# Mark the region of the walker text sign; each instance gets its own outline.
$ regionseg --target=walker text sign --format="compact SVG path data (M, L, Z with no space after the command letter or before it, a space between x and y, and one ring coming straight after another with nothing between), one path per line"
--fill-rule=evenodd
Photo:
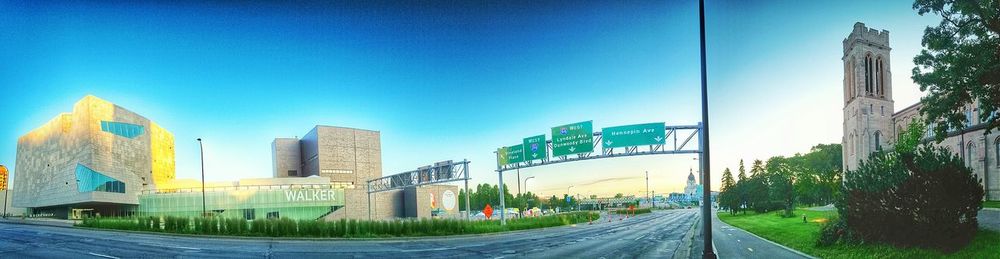
M573 154L593 152L593 138L592 121L581 122L553 127L551 128L552 140L552 156L558 156L569 155Z
M498 166L503 166L505 165L519 163L524 161L523 153L524 153L523 145L519 144L514 146L509 147L505 147L498 149L498 155L499 157L498 162Z
M287 201L291 202L310 201L330 201L341 200L337 195L338 194L335 190L331 189L296 189L294 190L285 190L284 193Z
M664 144L665 138L665 123L653 123L630 125L602 128L602 144L603 148L609 148L624 147L646 145L660 145Z
M545 134L526 138L523 139L524 156L526 161L530 161L534 160L543 159L547 157L547 152Z

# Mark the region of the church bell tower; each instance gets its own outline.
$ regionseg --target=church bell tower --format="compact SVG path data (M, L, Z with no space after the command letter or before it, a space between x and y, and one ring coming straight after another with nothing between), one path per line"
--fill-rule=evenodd
M892 125L893 105L890 66L889 32L885 30L878 30L866 27L864 23L854 23L853 30L847 38L843 40L843 54L842 58L844 70L843 86L844 94L843 122L844 132L842 141L844 170L856 170L860 162L866 159L871 153L892 147Z

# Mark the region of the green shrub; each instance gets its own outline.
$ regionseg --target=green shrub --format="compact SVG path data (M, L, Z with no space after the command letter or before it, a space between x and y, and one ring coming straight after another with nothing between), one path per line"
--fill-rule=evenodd
M158 216L155 216L151 217L151 222L152 228L154 231L158 231L162 230L161 222L161 218Z
M862 162L857 170L847 172L841 195L836 202L843 221L844 235L849 241L887 243L902 247L913 246L938 249L947 252L958 250L972 240L978 230L977 213L981 209L984 192L979 179L969 168L965 167L961 159L942 148L924 146L911 153L885 152L873 153L866 162ZM831 243L827 239L822 243Z

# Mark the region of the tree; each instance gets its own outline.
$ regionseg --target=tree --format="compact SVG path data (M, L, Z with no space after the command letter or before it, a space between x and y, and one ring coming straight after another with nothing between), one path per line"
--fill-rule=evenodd
M741 159L740 158L739 165L739 170L738 179L739 181L743 181L747 178L743 160Z
M997 112L1000 105L1000 47L1000 7L1000 1L921 0L916 0L912 7L921 15L929 13L942 16L942 20L938 26L925 28L922 44L924 48L914 59L915 66L912 71L912 79L920 86L920 90L929 94L920 100L923 106L920 111L929 122L939 122L934 126L935 137L938 142L944 140L948 129L963 129L970 118L965 115L966 106L978 102L980 122L985 123L987 132L1000 126L1000 117Z
M768 179L770 195L770 200L784 205L784 217L790 217L794 216L792 212L794 208L795 195L794 186L796 177L794 173L797 169L801 172L801 168L792 168L794 160L780 156L776 156L769 159L766 166L767 170L766 176ZM796 154L795 158L800 158L802 155ZM773 207L769 205L765 210L769 210Z
M767 172L765 171L763 161L757 159L753 162L751 170L751 176L756 176L760 174Z
M722 182L722 186L718 197L720 206L724 209L728 209L730 213L735 214L738 209L740 202L739 195L735 189L736 183L729 168L727 168L723 171Z

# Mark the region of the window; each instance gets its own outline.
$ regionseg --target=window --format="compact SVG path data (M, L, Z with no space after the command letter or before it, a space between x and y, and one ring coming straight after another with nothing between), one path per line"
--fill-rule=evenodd
M875 92L880 97L885 97L884 86L886 80L884 77L884 63L882 57L878 57L876 63L875 67L876 71L875 74L876 74L875 78L876 82L875 83L876 87Z
M996 162L996 166L999 167L1000 167L1000 137L998 137L998 138L994 140L994 147Z
M866 95L871 96L874 91L874 67L873 60L870 52L865 58L864 64L865 66L865 83Z
M876 152L877 151L882 151L880 143L881 135L879 131L876 131L873 135L873 139Z
M126 123L106 121L101 121L101 130L107 132L124 137L129 138L134 138L144 133L144 126Z
M966 166L971 167L973 167L975 160L976 153L975 150L975 145L973 142L969 142L966 148L967 148L966 157Z
M322 169L321 172L321 174L325 175L332 174L350 174L354 172L351 170L331 169Z
M125 184L118 180L107 176L80 164L77 165L76 172L76 178L79 192L88 192L97 191L106 192L125 193Z
M967 109L965 112L965 118L966 124L965 122L965 127L970 127L973 125L973 121L972 110Z
M249 209L243 209L243 216L245 220L254 220L255 218L255 209L251 208Z
M288 170L287 172L287 176L297 176L298 174L297 175L297 170Z
M280 213L278 211L275 211L271 212L267 212L266 217L268 219L276 219L280 218Z

